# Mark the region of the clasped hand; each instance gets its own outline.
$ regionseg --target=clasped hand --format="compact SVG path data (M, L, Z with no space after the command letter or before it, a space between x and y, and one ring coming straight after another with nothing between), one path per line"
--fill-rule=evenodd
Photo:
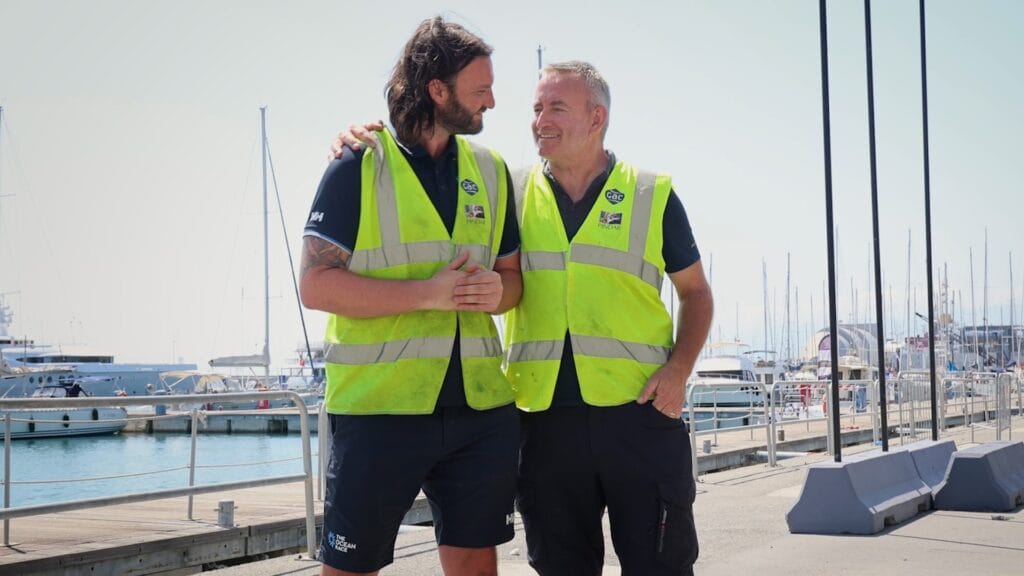
M468 251L462 251L459 255L443 268L437 272L431 280L434 304L432 308L442 310L493 312L497 310L503 293L503 286L500 274L492 270L487 269L470 259Z

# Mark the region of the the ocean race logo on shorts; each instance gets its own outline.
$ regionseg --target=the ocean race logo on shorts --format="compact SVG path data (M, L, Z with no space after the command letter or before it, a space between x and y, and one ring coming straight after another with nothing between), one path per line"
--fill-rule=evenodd
M618 190L613 188L606 191L605 194L606 199L613 205L620 203L624 199L625 195Z
M464 208L465 213L465 217L469 220L477 220L481 221L485 220L485 213L483 205L465 205Z
M467 179L463 179L460 185L465 192L470 195L474 195L480 190L477 184L471 180Z
M600 211L599 225L604 228L619 227L622 223L622 213L618 212L614 213L605 211Z
M348 551L357 549L357 545L354 543L348 542L345 536L337 535L331 531L327 535L327 539L328 547L342 553L347 553Z

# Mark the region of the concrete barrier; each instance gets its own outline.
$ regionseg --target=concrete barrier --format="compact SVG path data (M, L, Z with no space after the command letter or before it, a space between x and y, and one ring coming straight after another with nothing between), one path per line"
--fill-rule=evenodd
M842 463L830 462L816 464L810 467L800 497L785 517L791 533L835 534L873 534L879 532L886 526L901 522L928 508L931 498L931 490L919 477L910 453L904 452L875 452L852 456Z
M933 490L945 480L952 456L956 451L956 446L954 440L944 440L936 441L920 441L894 448L892 452L907 451L911 456L918 474L922 481Z
M935 490L934 504L937 509L965 511L1009 511L1024 504L1024 442L990 442L958 451L952 457L946 479Z

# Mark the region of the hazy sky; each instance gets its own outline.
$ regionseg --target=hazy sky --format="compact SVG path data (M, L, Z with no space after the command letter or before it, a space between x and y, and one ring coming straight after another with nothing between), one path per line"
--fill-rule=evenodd
M124 360L205 362L213 356L258 352L263 339L262 232L259 151L259 106L268 106L268 132L292 253L298 258L302 227L335 131L357 121L386 117L382 84L407 37L421 20L441 12L493 44L497 108L487 113L480 141L499 149L512 167L535 161L529 126L539 44L546 60L587 59L603 71L613 90L608 147L623 159L672 173L713 281L717 305L714 335L763 344L762 258L765 262L776 327L785 322L786 254L791 253L794 338L798 313L802 340L811 326L821 326L826 265L818 12L816 0L616 2L432 2L106 1L0 0L0 104L5 109L0 156L0 291L15 313L13 333L57 344L83 343ZM935 265L948 264L950 284L970 320L970 248L974 251L975 306L981 323L984 231L989 237L989 323L1009 322L1010 256L1013 251L1017 315L1024 292L1024 196L1021 134L1024 124L1024 2L1013 0L928 0L927 16L931 181ZM891 298L896 335L906 332L907 242L911 235L910 296L926 312L919 31L917 0L873 2L878 171L886 308ZM872 317L870 194L863 2L829 2L833 174L839 244L839 317L850 320L856 291L858 318ZM278 211L271 196L271 349L274 363L287 364L302 339ZM326 316L307 312L310 338L321 340Z

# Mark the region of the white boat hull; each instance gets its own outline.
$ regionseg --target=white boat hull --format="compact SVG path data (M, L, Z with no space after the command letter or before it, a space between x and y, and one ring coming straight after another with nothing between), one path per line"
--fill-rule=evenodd
M122 408L82 408L57 409L47 408L0 412L0 430L5 415L9 414L11 418L11 439L27 439L92 435L115 434L124 429L127 423L127 412Z
M756 385L736 386L706 386L702 386L694 390L689 400L697 407L726 406L736 407L749 406L763 406L765 402L763 393Z

